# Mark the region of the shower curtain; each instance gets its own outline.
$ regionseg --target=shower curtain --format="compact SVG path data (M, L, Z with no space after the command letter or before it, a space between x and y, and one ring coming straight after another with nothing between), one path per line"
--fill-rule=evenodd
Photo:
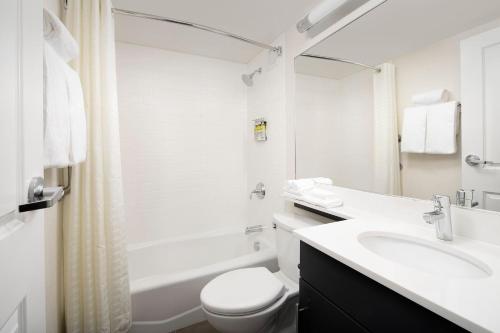
M396 100L396 85L395 66L392 64L386 63L378 67L382 70L374 75L374 143L374 191L382 194L401 195L400 165L398 135L397 105Z
M88 149L86 162L72 168L72 186L70 194L64 201L64 273L65 319L68 333L80 332L84 333L125 332L130 328L131 318L130 297L124 226L124 212L120 150L119 123L117 105L114 29L110 0L69 0L65 16L66 25L80 45L80 57L72 64L80 75L84 93L88 132Z

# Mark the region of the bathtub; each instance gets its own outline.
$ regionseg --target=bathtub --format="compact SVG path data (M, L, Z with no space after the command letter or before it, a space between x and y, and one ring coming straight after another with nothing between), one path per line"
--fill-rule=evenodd
M273 272L278 270L276 252L272 242L274 238L272 229L246 236L243 232L235 232L223 233L152 243L129 248L128 254L132 303L132 333L160 333L170 332L205 320L200 304L199 293L206 283L221 273L240 268L247 267L265 266Z

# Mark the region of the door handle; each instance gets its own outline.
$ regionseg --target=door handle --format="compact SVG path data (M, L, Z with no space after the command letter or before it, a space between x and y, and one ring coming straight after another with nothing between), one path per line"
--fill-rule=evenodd
M299 331L299 320L300 322L299 316L301 313L309 309L309 307L307 306L301 306L299 302L298 301L295 305L296 309L295 317L295 321L296 333L300 332Z
M53 206L62 198L64 194L64 190L62 186L54 187L44 187L44 179L41 177L33 177L29 185L27 203L20 204L18 208L20 212L24 212L48 208Z
M469 166L474 166L472 167L479 166L483 166L500 164L500 163L496 163L491 161L487 161L481 160L479 156L471 154L466 156L465 161Z

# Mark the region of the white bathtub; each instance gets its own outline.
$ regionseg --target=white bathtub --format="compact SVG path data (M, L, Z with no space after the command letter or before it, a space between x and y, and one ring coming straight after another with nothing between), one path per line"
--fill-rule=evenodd
M229 233L162 242L139 246L129 249L129 264L132 300L132 314L133 322L131 333L160 333L170 332L196 323L205 320L200 305L199 294L204 285L217 275L230 270L245 267L264 266L274 272L278 269L275 249L268 240L273 239L272 230L268 230L263 233L246 236L242 233ZM255 250L255 242L259 242L261 249Z

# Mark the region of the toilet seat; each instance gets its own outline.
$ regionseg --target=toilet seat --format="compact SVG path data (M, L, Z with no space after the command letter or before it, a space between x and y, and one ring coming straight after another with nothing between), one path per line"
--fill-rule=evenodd
M210 281L203 289L200 296L202 305L205 310L215 314L227 316L241 316L250 315L261 311L275 304L286 292L285 285L267 269L262 267L233 270L223 274Z

